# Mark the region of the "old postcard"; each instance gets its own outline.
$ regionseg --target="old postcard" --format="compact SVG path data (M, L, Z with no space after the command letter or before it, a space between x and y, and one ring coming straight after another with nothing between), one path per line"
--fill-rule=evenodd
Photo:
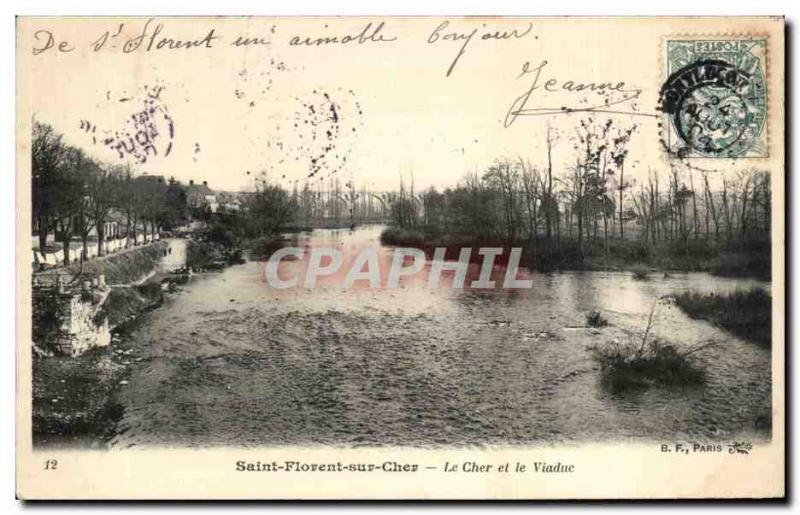
M784 20L778 17L538 18L480 17L20 17L17 21L17 452L18 496L25 499L587 499L760 498L784 496Z

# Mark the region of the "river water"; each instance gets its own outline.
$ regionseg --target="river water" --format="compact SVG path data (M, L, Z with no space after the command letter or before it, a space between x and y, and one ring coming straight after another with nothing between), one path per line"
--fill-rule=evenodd
M687 290L725 292L739 288L768 287L768 283L715 277L704 274L656 274L648 281L635 281L630 273L596 272L533 274L534 288L521 290L478 290L428 289L421 280L411 278L393 290L361 287L344 290L335 277L310 289L274 290L265 282L262 263L248 262L217 273L195 274L181 292L169 295L163 306L139 319L120 342L132 369L114 395L122 413L109 444L121 448L145 446L396 445L433 446L669 439L713 440L765 435L754 431L757 418L770 415L770 352L701 321L690 320L677 306L661 301L656 311L654 333L682 347L712 338L722 343L697 356L709 372L704 386L682 389L655 388L614 395L601 385L599 369L586 348L593 344L629 338L629 332L642 331L653 304L662 296ZM391 259L390 249L379 245L380 226L354 230L320 230L296 236L299 247L335 246L350 257L365 246L378 246L382 266ZM599 309L612 325L602 329L585 328L585 312ZM170 265L178 265L186 242L174 239ZM283 275L302 269L302 262L283 261Z

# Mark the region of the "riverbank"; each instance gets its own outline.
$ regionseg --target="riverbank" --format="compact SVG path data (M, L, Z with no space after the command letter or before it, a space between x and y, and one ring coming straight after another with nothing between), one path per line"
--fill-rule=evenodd
M772 330L772 299L768 293L760 289L754 289L747 291L738 290L728 294L705 294L694 292L686 292L675 296L676 303L691 319L704 320L737 336L765 348L771 348Z
M111 401L113 391L123 382L128 367L130 350L120 346L120 334L143 314L160 306L164 298L162 286L164 275L158 272L163 258L171 252L169 243L162 241L83 263L82 270L79 263L35 275L33 280L36 303L33 332L34 341L33 376L33 413L34 443L79 443L89 435L96 435L99 428L107 427L120 411ZM65 343L73 341L81 348L72 347L72 352L65 352Z
M110 347L93 349L78 357L59 356L44 358L34 358L32 366L32 384L33 390L32 415L33 445L105 448L114 426L121 416L124 409L114 400L114 392L126 384L130 373L130 355L132 351L129 345L123 345L117 332Z
M368 221L361 220L357 225L353 220L327 220L319 221L315 220L309 221L292 221L288 222L281 227L281 232L286 233L293 233L306 232L318 229L350 229L358 225L369 225L382 222L378 220Z
M221 246L213 244L209 242L192 240L187 240L186 261L186 266L193 270L200 271L221 269L224 262L224 253Z
M139 283L153 271L170 247L166 241L158 241L153 243L124 250L117 253L87 261L82 264L78 262L69 264L66 270L73 275L80 275L91 277L105 276L106 283L110 285Z
M389 226L380 235L381 244L418 248L433 256L434 248L445 247L447 259L457 259L459 250L466 247L473 248L472 258L478 259L477 248L482 247L519 247L523 248L521 264L532 270L541 272L562 271L631 271L644 278L651 272L704 272L723 277L739 277L769 280L771 275L771 249L768 241L743 244L714 243L703 239L691 239L684 241L663 241L647 244L639 240L609 240L607 252L602 240L587 240L580 243L576 240L562 237L560 241L541 239L535 246L528 241L510 243L500 239L490 240L477 238L469 235L431 234L422 229L406 229Z
M167 298L178 298L167 294L180 292L181 288L190 278L189 270L215 272L241 260L241 252L228 251L210 242L185 239L178 242L185 245L185 261L175 270L161 270L160 261L165 258L167 242L156 248L139 249L121 260L120 255L83 273L108 273L116 281L132 281L126 284L111 287L101 309L101 316L106 318L111 332L110 345L91 349L79 356L35 356L33 363L33 415L34 443L38 445L106 447L124 411L117 399L118 392L129 384L132 366L142 360L127 334L138 327L143 316L162 305Z
M79 356L34 356L32 367L33 400L32 404L33 436L34 444L74 445L102 447L106 435L122 414L122 410L114 400L114 392L127 383L131 362L131 347L122 343L127 329L144 314L162 305L164 297L160 283L155 278L140 285L112 288L103 307L102 316L106 316L111 333L109 345L91 348Z
M93 347L108 345L110 336L109 331L145 310L160 302L160 289L155 274L161 260L169 251L167 242L158 242L79 264L75 264L34 274L32 278L32 333L34 348L37 355L63 354L76 356Z

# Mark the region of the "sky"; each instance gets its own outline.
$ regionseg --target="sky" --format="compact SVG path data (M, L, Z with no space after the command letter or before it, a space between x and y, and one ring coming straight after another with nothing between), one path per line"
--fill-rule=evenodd
M263 171L269 179L286 187L336 178L378 191L396 189L402 179L418 188L453 186L466 172L483 171L497 159L525 160L542 169L547 163L545 140L550 129L554 135L553 168L560 174L576 164L576 127L590 116L598 122L610 118L621 128L635 126L625 171L635 183L652 170L668 171L670 165L663 150L662 135L656 110L663 73L661 59L662 36L670 31L666 21L655 19L645 22L574 19L566 26L563 19L435 18L224 18L134 18L50 19L26 19L19 32L21 89L26 89L21 112L31 112L36 120L53 125L68 141L108 164L131 163L142 173L207 183L217 190L246 190ZM620 93L564 91L565 83L625 83L624 89L641 91L635 100L621 104L626 114L577 113L519 117L508 127L505 118L514 101L532 86L535 69L540 69L537 87L526 107L584 107L619 97ZM701 160L692 165L699 169L725 173L774 161ZM353 39L319 46L291 45L292 39L324 37ZM195 48L167 48L171 42L200 41ZM234 46L238 36L258 38L258 44ZM122 145L141 130L139 146ZM127 53L122 48L133 45L143 33L139 47ZM202 42L213 28L210 49ZM51 34L53 46L34 55L33 51L46 47ZM63 42L73 50L62 52L57 47Z

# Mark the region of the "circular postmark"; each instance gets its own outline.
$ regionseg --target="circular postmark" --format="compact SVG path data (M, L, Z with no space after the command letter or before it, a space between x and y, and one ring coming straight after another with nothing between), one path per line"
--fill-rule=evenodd
M99 143L116 153L117 157L122 160L131 159L140 165L157 156L165 157L170 155L175 137L175 123L161 95L164 85L144 85L142 98L125 94L118 98L113 98L110 89L106 94L106 100L112 104L136 105L128 116L122 117L122 122L114 129L101 129L98 134L98 127L90 120L80 120L80 129L90 136L93 144Z
M702 59L689 64L672 73L662 87L660 94L661 110L668 115L672 133L680 141L678 146L671 145L672 150L681 157L744 157L752 145L756 144L763 129L765 114L765 96L764 79L759 69L747 72L726 61L717 59Z

